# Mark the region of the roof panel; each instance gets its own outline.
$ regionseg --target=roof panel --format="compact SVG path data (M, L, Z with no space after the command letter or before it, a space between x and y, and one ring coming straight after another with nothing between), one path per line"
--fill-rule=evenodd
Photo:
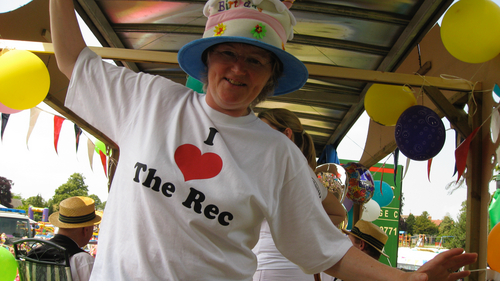
M339 66L356 70L375 70L389 72L394 71L454 0L321 0L307 1L297 0L291 9L297 21L293 40L287 44L287 50L305 63L309 67L326 66L325 70L311 75L303 88L292 93L271 98L257 107L256 112L265 108L283 107L294 111L304 123L308 132L314 133L315 144L319 154L326 144L337 146L364 110L364 95L370 84L362 80L346 80L335 77ZM202 37L206 20L202 12L205 0L164 1L118 0L76 0L76 9L103 46L141 50L170 51L176 52L185 44ZM49 28L48 19L48 0L35 0L18 11L0 15L0 19L14 24L0 26L1 38L36 41L40 39L40 30ZM133 70L164 76L182 84L186 83L186 75L174 60L160 64L131 59L116 62ZM23 24L26 18L31 18L32 28ZM53 100L64 99L64 95L52 94L58 96ZM61 100L52 104L64 107ZM21 14L29 10L33 15ZM59 112L67 112L66 108L61 108Z

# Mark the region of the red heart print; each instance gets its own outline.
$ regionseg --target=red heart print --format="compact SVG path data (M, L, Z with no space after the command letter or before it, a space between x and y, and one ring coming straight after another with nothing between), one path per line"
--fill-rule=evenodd
M212 178L218 175L222 168L223 163L221 158L217 154L213 153L206 153L202 155L200 150L196 146L189 144L185 144L178 147L175 152L174 157L176 163L179 168L184 176L184 180L186 181L198 179L207 179Z

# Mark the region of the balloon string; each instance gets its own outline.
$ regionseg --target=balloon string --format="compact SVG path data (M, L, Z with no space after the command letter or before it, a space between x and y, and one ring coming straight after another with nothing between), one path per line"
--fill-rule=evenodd
M484 268L486 269L481 269L467 270L470 272L485 271L489 269Z

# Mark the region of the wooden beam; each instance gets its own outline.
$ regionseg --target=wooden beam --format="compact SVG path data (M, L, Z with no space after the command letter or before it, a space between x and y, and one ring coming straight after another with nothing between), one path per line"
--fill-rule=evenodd
M473 132L468 123L468 115L462 110L457 108L442 94L440 90L435 87L431 86L423 86L423 90L432 101L437 108L444 114L455 129L461 134L463 138L466 138Z
M424 85L430 85L444 90L465 91L465 92L472 91L472 87L466 81L445 79L438 77L419 76L411 74L398 73L378 71L331 66L305 63L311 77L318 76L331 77L349 80L363 81L363 82L387 84L402 85L406 84L411 86L420 87ZM480 88L476 85L475 90Z
M438 77L432 77L420 76L409 74L397 73L349 68L305 63L310 76L320 76L373 83L377 83L401 85L405 84L419 87L425 85L430 85L440 89L446 90L463 91L467 92L472 90L471 85L463 80L457 80L445 79ZM103 58L123 61L144 62L171 64L178 64L177 57L177 52L166 52L128 49L99 47L89 47L95 52ZM2 40L0 42L0 48L13 48L31 51L35 53L39 53L54 54L52 43L9 40ZM479 90L480 87L477 82L475 89Z
M178 64L177 57L177 52L170 52L154 51L142 50L126 49L106 47L88 47L93 51L105 59L119 60L137 62L146 62L166 64ZM30 41L8 40L0 39L0 49L5 48L9 48L21 50L27 50L35 53L54 54L54 51L52 43L36 42Z

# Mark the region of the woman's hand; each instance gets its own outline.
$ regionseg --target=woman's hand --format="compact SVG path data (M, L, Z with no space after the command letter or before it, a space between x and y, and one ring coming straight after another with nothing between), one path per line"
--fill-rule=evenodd
M416 273L412 274L408 280L415 281L447 281L456 280L470 275L469 271L454 272L465 266L474 263L477 259L477 253L462 253L465 251L460 248L455 248L439 254L419 268ZM419 274L424 273L426 274Z

